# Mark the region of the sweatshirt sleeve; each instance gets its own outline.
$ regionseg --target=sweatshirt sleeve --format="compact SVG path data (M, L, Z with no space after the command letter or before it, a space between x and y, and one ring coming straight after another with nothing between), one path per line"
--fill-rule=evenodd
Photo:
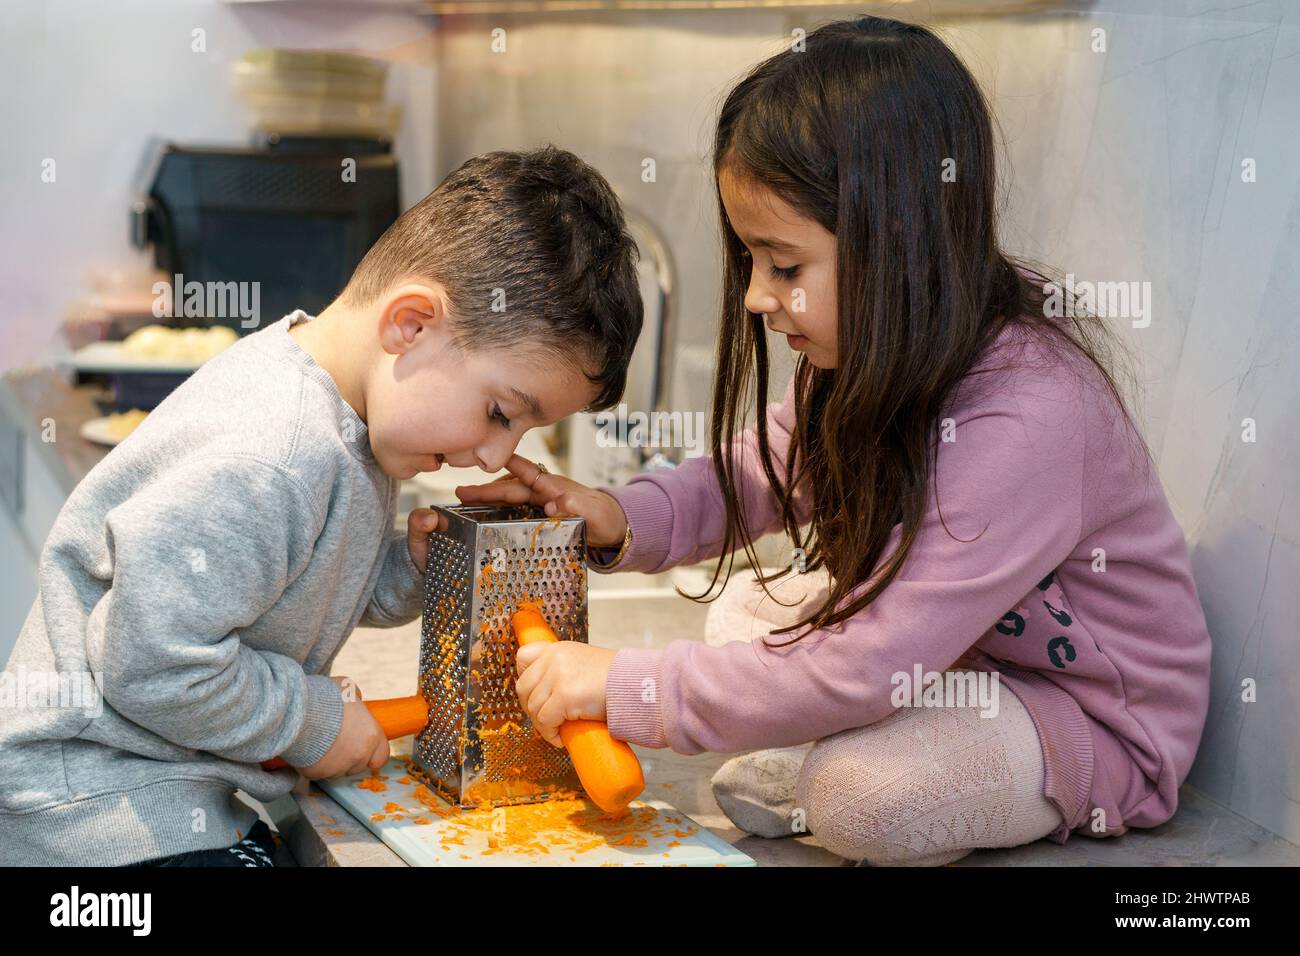
M423 601L423 575L411 559L406 532L396 530L389 539L380 573L374 591L360 620L360 626L379 627L395 627L409 622L421 614Z
M711 646L680 640L661 650L619 650L609 672L606 695L608 725L613 736L649 747L668 747L680 753L725 752L794 745L881 720L893 711L894 675L946 670L1033 587L1067 558L1080 540L1084 450L1083 404L1074 388L1034 374L1014 388L997 389L975 407L954 416L951 441L939 440L929 505L916 540L899 575L873 603L834 629L814 630L788 647L770 648L760 639ZM887 559L898 543L902 526L896 526L884 554Z
M304 569L324 519L314 511L308 491L292 476L258 457L200 456L163 472L156 480L108 512L105 531L114 557L111 586L90 613L86 630L87 657L92 669L103 673L103 698L122 716L176 744L240 762L258 762L282 754L291 765L306 766L319 760L338 737L344 708L339 688L325 675L307 675L297 659L243 644L240 632L264 614Z
M636 475L620 488L604 487L598 488L614 497L623 509L633 536L632 544L617 565L590 564L596 572L624 571L661 572L682 564L690 564L720 556L725 525L724 499L709 455L689 458L676 468L663 468ZM779 528L779 502L770 487L758 450L757 431L752 426L733 439L745 524L754 539ZM773 469L782 480L795 420L793 378L780 402L769 403L765 412ZM795 496L795 514L801 524L808 520L808 501L802 493ZM618 549L592 549L600 563L610 560Z

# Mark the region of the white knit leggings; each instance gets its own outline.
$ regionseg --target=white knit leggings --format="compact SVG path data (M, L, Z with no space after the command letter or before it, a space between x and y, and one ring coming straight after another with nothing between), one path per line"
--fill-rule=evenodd
M998 716L984 717L974 708L902 708L874 724L842 732L815 742L803 761L794 796L794 809L821 845L840 856L877 865L940 865L962 858L975 848L1015 847L1047 836L1061 824L1061 815L1042 794L1044 770L1041 746L1033 720L1012 690L998 686ZM739 573L708 611L705 638L709 645L764 638L773 628L792 624L828 594L830 581L824 570L786 577L771 589L781 600L775 603L755 583L752 572ZM802 597L806 604L787 608Z
M1041 747L1033 721L1015 694L999 687L997 716L981 717L979 709L967 707L903 708L874 724L842 732L816 741L804 760L796 788L795 807L804 810L806 824L818 843L837 855L873 865L925 866L947 864L968 855L974 848L1013 847L1040 839L1061 825L1061 814L1042 794L1044 771Z

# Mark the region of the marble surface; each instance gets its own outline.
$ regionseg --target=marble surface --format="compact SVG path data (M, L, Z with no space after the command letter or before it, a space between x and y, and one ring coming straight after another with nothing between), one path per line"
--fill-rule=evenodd
M1188 783L1292 842L1300 842L1300 666L1291 624L1300 612L1300 499L1300 462L1294 438L1300 431L1300 350L1296 309L1300 298L1300 190L1300 6L1290 1L1218 6L1181 0L1142 4L1100 0L1084 4L1071 16L966 24L955 30L959 48L994 95L995 108L1007 134L1011 176L1006 230L1013 247L1092 279L1150 281L1153 306L1149 327L1113 322L1134 354L1146 430L1172 509L1186 531L1197 586L1214 642L1211 703L1200 750ZM1094 29L1106 30L1107 53L1093 54L1089 43ZM1256 181L1243 182L1244 160L1254 160ZM1245 420L1255 422L1256 440L1242 440ZM1256 700L1242 699L1246 683L1256 686Z

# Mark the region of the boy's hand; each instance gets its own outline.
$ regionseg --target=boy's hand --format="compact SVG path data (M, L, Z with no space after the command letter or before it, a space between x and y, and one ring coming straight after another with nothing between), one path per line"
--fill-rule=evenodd
M336 741L319 761L309 766L296 769L305 777L314 780L360 773L369 768L378 768L386 763L390 755L389 743L382 729L362 701L360 692L350 678L332 676L331 680L339 685L344 701L342 725Z
M573 641L529 644L518 649L516 690L521 704L541 736L556 747L564 746L557 729L567 720L578 719L604 720L606 716L605 699L607 676L616 651Z
M434 531L447 532L447 521L445 517L429 508L417 508L408 515L408 549L412 560L422 573L425 573L429 548L429 534Z
M583 517L586 521L588 546L597 548L616 547L622 545L627 529L627 519L619 503L611 496L559 475L541 471L535 463L517 454L506 463L509 474L482 485L459 486L454 490L463 503L489 503L530 504L543 507L547 515L569 514Z

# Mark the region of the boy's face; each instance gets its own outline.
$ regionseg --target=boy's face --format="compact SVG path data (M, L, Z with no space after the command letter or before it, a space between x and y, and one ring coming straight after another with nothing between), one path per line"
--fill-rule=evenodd
M384 299L372 320L377 322L383 354L367 378L365 405L371 447L384 473L399 480L439 469L444 462L457 467L478 467L490 473L502 470L527 429L551 424L585 408L595 399L598 389L575 366L523 344L510 350L458 351L452 344L444 292L436 285L425 293L406 291Z

